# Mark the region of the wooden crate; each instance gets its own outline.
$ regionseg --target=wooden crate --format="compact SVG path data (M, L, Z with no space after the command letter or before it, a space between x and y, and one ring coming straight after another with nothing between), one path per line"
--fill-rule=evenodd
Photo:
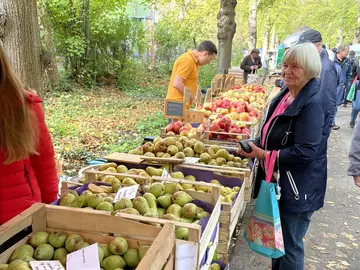
M231 249L233 241L236 241L237 238L233 235L236 228L238 227L236 223L234 226L233 232L228 241L219 243L218 248L218 257L223 263L228 264L229 264L231 255ZM241 210L240 211L239 220L241 220L243 216L246 209L247 204L245 201L244 204ZM227 233L226 230L221 230L220 228L220 236L221 234L225 234ZM239 234L235 236L239 236L242 237L243 232L242 231L241 233L242 229Z
M236 178L236 175L242 180L245 182L245 187L249 187L251 185L251 181L253 181L249 178L251 177L251 172L250 168L227 167L218 166L214 165L210 165L204 164L196 163L191 165L187 164L177 164L173 166L173 169L187 168L191 167L195 169L202 170L210 170L218 174L225 175L234 175Z
M45 231L49 232L60 231L68 234L73 233L78 233L91 244L96 242L103 243L109 243L113 238L114 234L123 236L128 242L129 248L138 248L142 245L152 245L136 269L139 270L158 270L164 267L168 270L173 269L174 264L175 228L173 224L168 223L162 228L136 222L126 219L112 216L101 211L90 210L48 205L37 203L0 227L0 243L4 243L30 226L32 233L15 243L9 248L0 254L0 263L6 263L15 249L20 246L26 243L31 234L40 231Z
M236 199L232 204L223 202L221 204L221 212L219 220L220 226L220 230L218 252L228 252L224 248L224 242L228 246L229 239L230 239L235 229L242 210L245 204L244 198L245 188L245 172L236 171L238 172L233 172L234 176L228 177L228 181L238 181L236 185L241 187ZM218 173L229 172L224 169L216 169L193 166L194 165L182 165L174 168L174 170L178 170L196 176L198 181L203 181L207 182L213 179L217 179L220 180ZM205 178L199 178L200 173L198 174L191 173L191 169L201 171ZM225 187L226 176L221 176L221 182Z
M125 153L114 152L104 157L102 157L110 162L122 163L141 164L150 165L150 166L166 164L174 164L183 163L184 161L183 159L171 158L166 158L150 157L146 156L136 155Z
M211 204L213 207L213 211L210 216L208 223L202 234L201 231L201 227L196 224L172 221L157 218L147 217L136 215L130 215L122 213L118 213L121 217L128 218L132 220L154 224L154 223L163 224L170 222L177 226L185 227L189 229L189 234L188 241L198 245L198 265L205 256L208 258L212 257L218 244L214 243L213 244L212 248L208 248L208 246L215 230L217 230L217 239L215 236L215 240L218 239L219 230L218 225L221 209L220 194L220 190L218 186L214 184L193 182L182 179L168 178L156 177L152 177L153 182L165 182L182 183L209 187L213 188L211 193L204 193L187 190L183 190L186 192L194 199L202 201ZM86 182L92 182L92 179L96 179L96 174L117 175L124 176L124 174L113 173L93 170L84 171ZM200 266L196 269L206 269L207 263L204 267L200 268ZM85 211L88 209L77 209L80 211ZM134 175L127 175L130 177L134 178ZM99 212L104 212L102 211L95 210Z
M172 137L179 138L182 136L180 135L167 135L166 133L166 129L164 128L163 129L162 128L160 132L160 136L161 138ZM198 131L197 130L195 137L187 137L190 139L195 139L201 141L202 139L202 133Z
M249 135L243 134L239 134L227 132L215 132L206 130L203 135L202 138L203 143L210 145L217 145L222 148L227 149L235 150L239 148L239 141L249 139ZM210 133L217 135L224 135L240 137L242 138L239 140L235 139L227 140L218 139L210 138Z

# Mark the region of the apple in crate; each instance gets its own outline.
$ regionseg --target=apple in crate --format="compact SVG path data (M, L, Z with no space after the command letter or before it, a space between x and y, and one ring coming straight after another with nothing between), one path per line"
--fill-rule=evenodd
M208 110L204 112L204 117L209 118L212 113L213 112Z
M178 131L180 131L180 135L183 136L188 136L189 134L189 129L187 127L183 127Z
M204 103L203 109L204 108L206 110L207 110L211 111L212 109L212 103Z
M209 129L211 131L212 131L216 132L220 130L220 126L217 120L216 120L210 124Z

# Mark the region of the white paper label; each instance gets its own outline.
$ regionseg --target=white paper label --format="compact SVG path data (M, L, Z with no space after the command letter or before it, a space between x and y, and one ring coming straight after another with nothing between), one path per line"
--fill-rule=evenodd
M125 198L132 199L136 197L138 188L139 188L139 185L134 185L132 186L120 188L115 196L113 203L114 201L114 203L121 199L121 198Z
M185 269L189 270L193 270L197 269L198 246L197 244L176 244L175 268L175 270L181 270Z
M164 168L163 171L162 176L160 177L165 178L171 178L171 176L169 172Z
M56 261L30 261L30 265L33 270L65 270L65 269L60 262L61 261L54 260Z
M201 158L190 157L186 157L184 161L185 164L193 164L197 163L200 159Z
M67 255L67 262L66 264L67 270L80 270L84 269L89 270L100 270L100 265L98 251L98 244L96 243L94 244L74 252Z

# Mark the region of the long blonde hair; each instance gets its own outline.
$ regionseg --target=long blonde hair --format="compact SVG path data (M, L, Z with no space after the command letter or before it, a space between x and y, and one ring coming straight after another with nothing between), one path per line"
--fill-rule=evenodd
M31 111L27 103L25 95L25 91L20 81L13 71L7 58L4 50L0 42L0 150L5 154L5 160L4 164L10 164L14 162L28 157L32 154L36 153L37 138L38 132L38 124L36 120L35 113Z

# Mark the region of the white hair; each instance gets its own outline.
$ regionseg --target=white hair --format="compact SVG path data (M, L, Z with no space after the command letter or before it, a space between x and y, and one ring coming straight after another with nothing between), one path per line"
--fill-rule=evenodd
M290 48L285 54L282 60L282 64L290 62L294 62L303 68L305 72L305 76L306 76L310 79L319 77L321 70L321 61L319 53L316 47L313 43L304 43L302 44L298 44Z

